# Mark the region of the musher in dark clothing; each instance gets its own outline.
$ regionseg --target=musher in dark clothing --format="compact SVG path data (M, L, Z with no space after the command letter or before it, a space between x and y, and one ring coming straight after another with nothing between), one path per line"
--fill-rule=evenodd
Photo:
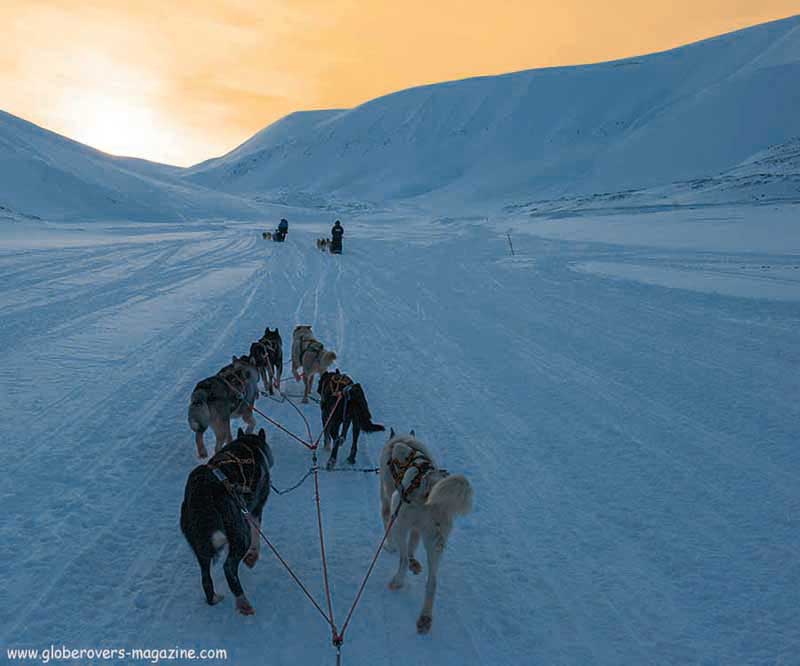
M273 240L279 242L283 242L288 232L288 221L285 219L281 219L279 224L273 236Z
M331 241L330 252L334 254L342 254L342 239L344 231L339 220L337 220L331 230Z

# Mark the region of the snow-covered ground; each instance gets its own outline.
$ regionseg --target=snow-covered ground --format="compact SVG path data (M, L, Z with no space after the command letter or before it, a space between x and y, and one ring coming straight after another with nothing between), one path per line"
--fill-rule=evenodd
M442 566L432 635L419 638L414 627L425 579L412 576L406 589L392 593L385 587L397 561L383 553L347 635L343 664L792 664L800 653L800 492L797 435L800 418L800 269L797 206L732 208L705 226L697 209L537 220L520 214L491 220L413 217L401 212L348 222L344 256L320 255L312 242L330 222L314 211L298 212L285 245L264 242L253 224L57 226L23 219L0 230L0 412L7 449L0 493L5 519L0 521L1 643L6 647L226 647L234 664L334 664L329 630L269 552L241 578L258 615L237 616L219 568L214 577L227 600L213 608L204 603L196 562L177 527L185 478L197 462L185 412L192 386L242 351L269 326L279 326L286 342L295 323L307 322L339 354L340 366L364 385L375 420L403 431L414 427L448 469L465 473L475 486L475 512L457 523ZM356 473L323 473L321 487L336 616L345 613L381 534L376 476ZM321 580L312 486L308 483L287 496L271 496L265 511L265 530L319 597ZM298 481L310 464L307 451L268 424L278 488ZM702 288L686 272L779 283L782 298L748 287ZM262 399L258 407L299 433L303 424L289 407ZM381 433L362 440L358 466L374 465L384 437ZM317 406L303 408L318 428ZM510 228L516 256L510 257L506 229Z

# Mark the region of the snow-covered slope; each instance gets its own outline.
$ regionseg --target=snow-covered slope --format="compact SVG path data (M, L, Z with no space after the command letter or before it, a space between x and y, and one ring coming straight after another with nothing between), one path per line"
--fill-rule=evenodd
M772 197L792 199L798 173L787 173L782 160L791 158L793 141L800 133L800 22L800 15L650 56L588 66L554 68L457 81L401 91L352 109L297 112L271 125L228 154L185 169L108 155L0 111L0 205L18 214L54 219L115 219L160 220L262 216L267 203L333 209L347 213L404 199L439 207L446 203L449 213L478 206L482 213L521 202L665 187L660 198L721 200ZM789 155L773 159L763 150L785 144Z
M52 218L172 220L195 216L253 215L253 206L237 198L211 191L179 178L180 168L157 164L137 159L111 156L37 126L0 110L0 205L20 213Z
M200 164L186 172L193 181L232 192L258 194L287 189L379 200L427 194L454 195L474 201L492 201L515 196L581 193L651 186L713 174L732 167L770 145L800 134L800 17L795 16L655 55L595 65L534 70L500 76L479 78L415 88L373 100L354 109L291 116L271 126L228 155Z

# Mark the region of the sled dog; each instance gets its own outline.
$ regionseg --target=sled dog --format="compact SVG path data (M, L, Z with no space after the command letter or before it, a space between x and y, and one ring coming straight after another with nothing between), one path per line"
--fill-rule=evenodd
M260 525L264 506L268 498L270 487L270 468L275 463L263 429L256 434L245 434L240 427L236 439L204 465L197 466L188 476L180 518L181 530L192 549L200 566L202 585L208 605L213 605L222 600L222 596L215 593L210 566L227 543L228 551L223 568L229 588L236 598L236 610L245 615L252 615L255 611L243 591L238 575L239 563L243 560L248 567L253 567L259 558L260 538L257 529ZM246 517L239 502L243 503L249 513Z
M417 621L418 633L428 633L432 625L432 610L440 561L456 516L468 514L472 509L473 491L469 482L463 475L451 475L437 467L429 449L416 438L413 431L408 435L396 435L392 429L380 457L381 514L385 529L394 513L400 508L388 538L388 550L399 550L399 568L389 584L390 590L397 590L403 586L407 568L415 574L421 573L422 565L413 557L421 536L426 551L428 570L424 603Z
M239 358L234 356L232 362L213 376L203 380L196 385L191 395L187 418L191 430L196 433L195 438L199 458L204 458L208 456L204 441L204 434L210 425L215 435L215 453L232 440L230 421L232 417L241 418L247 423L247 433L253 432L256 424L252 409L258 393L258 373L253 361L247 355Z
M262 238L265 240L272 240L273 236L272 232L263 232L262 234Z
M329 247L330 243L330 239L324 238L318 238L316 242L317 249L323 251L327 251Z
M325 372L320 376L317 391L320 396L320 405L325 445L328 449L333 439L334 445L327 464L328 470L335 467L340 446L346 439L349 427L353 426L352 444L347 463L351 465L355 463L358 439L361 431L368 432L376 432L385 430L383 425L373 423L372 418L362 386L356 383L347 375L337 372Z
M263 336L251 345L250 354L260 374L264 388L271 396L274 392L274 388L280 389L280 385L283 363L282 339L277 328L273 331L267 327Z
M292 372L297 382L301 380L300 372L302 369L302 378L304 382L304 393L302 402L306 404L312 387L314 375L324 373L336 359L336 353L325 349L323 344L314 338L310 325L297 325L293 332L292 355Z

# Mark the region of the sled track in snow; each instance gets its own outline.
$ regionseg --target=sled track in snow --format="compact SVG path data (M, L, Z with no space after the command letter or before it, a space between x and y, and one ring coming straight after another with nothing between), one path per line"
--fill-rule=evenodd
M242 576L258 615L239 618L228 600L214 608L204 605L195 564L177 526L185 477L197 461L184 414L192 386L247 348L269 326L279 326L287 348L294 324L311 322L319 339L338 354L341 368L364 385L375 419L402 432L414 427L445 467L465 473L476 488L475 514L457 522L441 572L432 637L419 639L414 630L425 578L412 577L401 592L385 591L395 558L381 557L350 628L343 656L347 664L369 663L401 653L421 664L441 664L457 655L463 663L643 663L658 655L664 663L711 660L735 663L784 658L797 647L784 628L800 621L789 592L800 584L800 573L784 563L800 546L793 424L798 422L797 378L786 370L786 359L796 358L797 305L731 299L612 280L570 270L576 261L631 259L632 250L515 238L517 253L537 260L510 264L501 259L507 248L467 229L455 236L409 246L395 240L349 240L341 258L317 252L310 234L293 231L286 244L270 244L232 228L180 241L136 242L0 256L0 313L4 321L0 379L8 394L0 414L19 450L6 461L8 483L0 492L8 519L0 524L0 577L9 582L10 603L0 608L5 644L64 642L69 645L126 644L136 637L151 646L228 647L237 663L260 663L267 648L274 663L332 663L329 633L268 554ZM375 475L320 474L323 517L336 617L346 610L381 533ZM321 587L313 496L306 484L285 498L272 496L265 511L266 532L315 594ZM267 426L276 461L274 482L281 488L308 470L308 454L281 432ZM259 408L299 433L303 425L288 406L262 400ZM374 466L383 437L361 438L358 466ZM318 433L318 405L302 408ZM757 626L749 621L754 603L760 610Z

